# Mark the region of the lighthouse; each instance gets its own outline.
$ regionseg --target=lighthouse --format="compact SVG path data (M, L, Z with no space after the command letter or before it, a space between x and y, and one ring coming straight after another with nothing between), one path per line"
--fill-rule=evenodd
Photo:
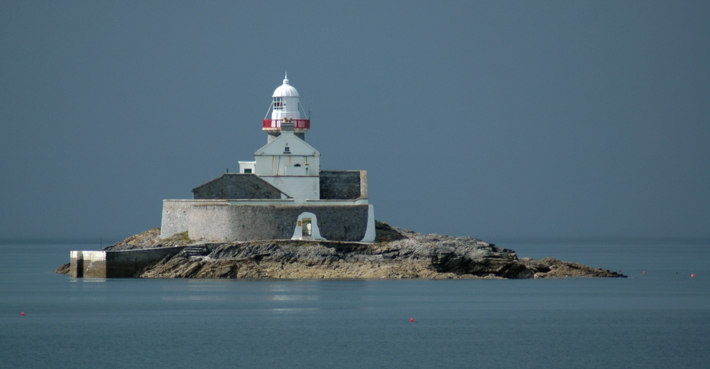
M321 170L319 151L304 140L305 134L310 128L310 120L301 106L298 92L285 75L282 84L275 89L262 128L268 135L267 143L257 150L252 161L239 161L239 171L235 173L229 171L192 189L193 199L164 199L159 236L163 239L177 236L197 241L218 242L280 240L313 241L317 242L338 241L373 243L376 239L374 206L369 203L367 175L366 170ZM114 268L108 266L121 262L100 253L88 257L86 251L71 251L72 276L117 277L128 271L124 267ZM108 271L115 270L117 274L112 275ZM234 247L243 247L237 243Z
M166 238L182 232L188 232L189 237L196 240L231 241L303 239L373 242L375 238L374 206L368 202L367 172L363 170L324 170L320 168L320 152L304 140L305 134L310 128L310 119L301 105L299 93L285 74L283 81L273 92L267 113L263 120L262 130L267 133L267 142L254 152L254 161L239 161L239 171L226 173L192 189L194 199L164 199L161 226L161 237Z
M272 95L272 100L263 123L262 129L268 134L267 144L255 151L255 161L239 161L240 173L249 174L254 174L284 193L286 197L291 198L300 203L310 200L320 200L320 154L317 149L305 142L305 133L310 129L310 121L301 107L299 93L290 83L286 74L282 84L275 89Z
M293 123L293 133L301 139L305 139L305 134L310 128L310 122L300 102L300 97L296 88L290 85L287 74L285 74L282 85L277 87L272 95L272 101L263 120L263 130L268 133L268 142L270 142L280 135L282 131L282 123Z

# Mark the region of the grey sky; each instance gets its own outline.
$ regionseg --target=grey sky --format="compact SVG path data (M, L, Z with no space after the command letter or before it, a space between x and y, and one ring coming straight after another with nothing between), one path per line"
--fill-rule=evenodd
M119 1L5 1L0 4L0 191L0 238L57 237L117 239L159 224L162 198L190 198L192 188L237 167L237 160L250 160L267 137L259 128L274 88L280 85L284 70L312 112L312 129L306 140L321 151L323 169L366 169L369 173L369 193L378 218L414 230L491 238L517 236L583 237L594 236L710 236L710 6L708 2L544 1L380 1L376 2L290 1Z

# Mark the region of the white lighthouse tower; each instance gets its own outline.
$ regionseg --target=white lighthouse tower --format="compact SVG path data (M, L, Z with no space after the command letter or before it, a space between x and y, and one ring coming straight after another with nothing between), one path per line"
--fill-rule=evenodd
M270 106L263 121L263 130L269 134L268 138L268 142L270 142L281 134L281 127L282 123L292 123L295 135L302 139L305 139L305 134L310 128L310 121L306 115L300 103L299 93L296 88L290 85L286 74L282 84L275 89L272 97L272 101Z
M262 129L268 133L267 144L256 151L254 161L239 161L240 173L247 174L254 174L278 189L286 196L300 203L310 200L320 200L320 154L317 149L304 141L305 133L310 127L310 119L304 119L305 113L301 107L298 91L290 83L286 75L282 84L275 89L267 115L271 119L264 119Z

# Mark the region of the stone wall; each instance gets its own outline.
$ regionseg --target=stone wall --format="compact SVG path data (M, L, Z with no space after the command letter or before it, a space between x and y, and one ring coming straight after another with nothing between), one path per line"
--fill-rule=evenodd
M181 246L179 247L172 247L148 249L113 251L70 251L70 267L69 276L76 278L110 278L133 277L145 267L159 261L168 256L175 255L185 247Z
M314 213L317 217L321 236L329 240L356 241L361 241L366 234L368 222L368 204L336 205L321 204L315 205L231 205L227 202L221 203L196 204L190 212L188 234L191 239L215 241L235 241L281 239L290 239L293 234L299 214L306 212Z
M257 176L253 174L249 174L227 173L222 176L193 189L194 199L281 199L281 191Z
M361 171L354 170L350 171L320 171L320 199L348 199L367 198L367 176L366 171Z
M70 266L69 275L76 278L85 277L102 278L106 277L106 251L70 251Z
M160 238L166 238L178 233L186 232L188 229L188 214L193 204L193 200L173 200L165 199L163 203L160 234Z

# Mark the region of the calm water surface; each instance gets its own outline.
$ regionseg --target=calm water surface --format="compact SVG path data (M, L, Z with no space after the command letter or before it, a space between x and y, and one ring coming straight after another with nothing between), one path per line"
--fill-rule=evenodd
M698 368L710 366L710 243L697 241L609 242L515 242L499 243L518 252L519 257L554 257L625 272L629 279L411 281L252 281L197 280L75 279L51 273L54 268L68 260L69 249L97 249L96 245L0 244L0 367L15 368L224 368L249 367L304 368L439 367L474 368Z

